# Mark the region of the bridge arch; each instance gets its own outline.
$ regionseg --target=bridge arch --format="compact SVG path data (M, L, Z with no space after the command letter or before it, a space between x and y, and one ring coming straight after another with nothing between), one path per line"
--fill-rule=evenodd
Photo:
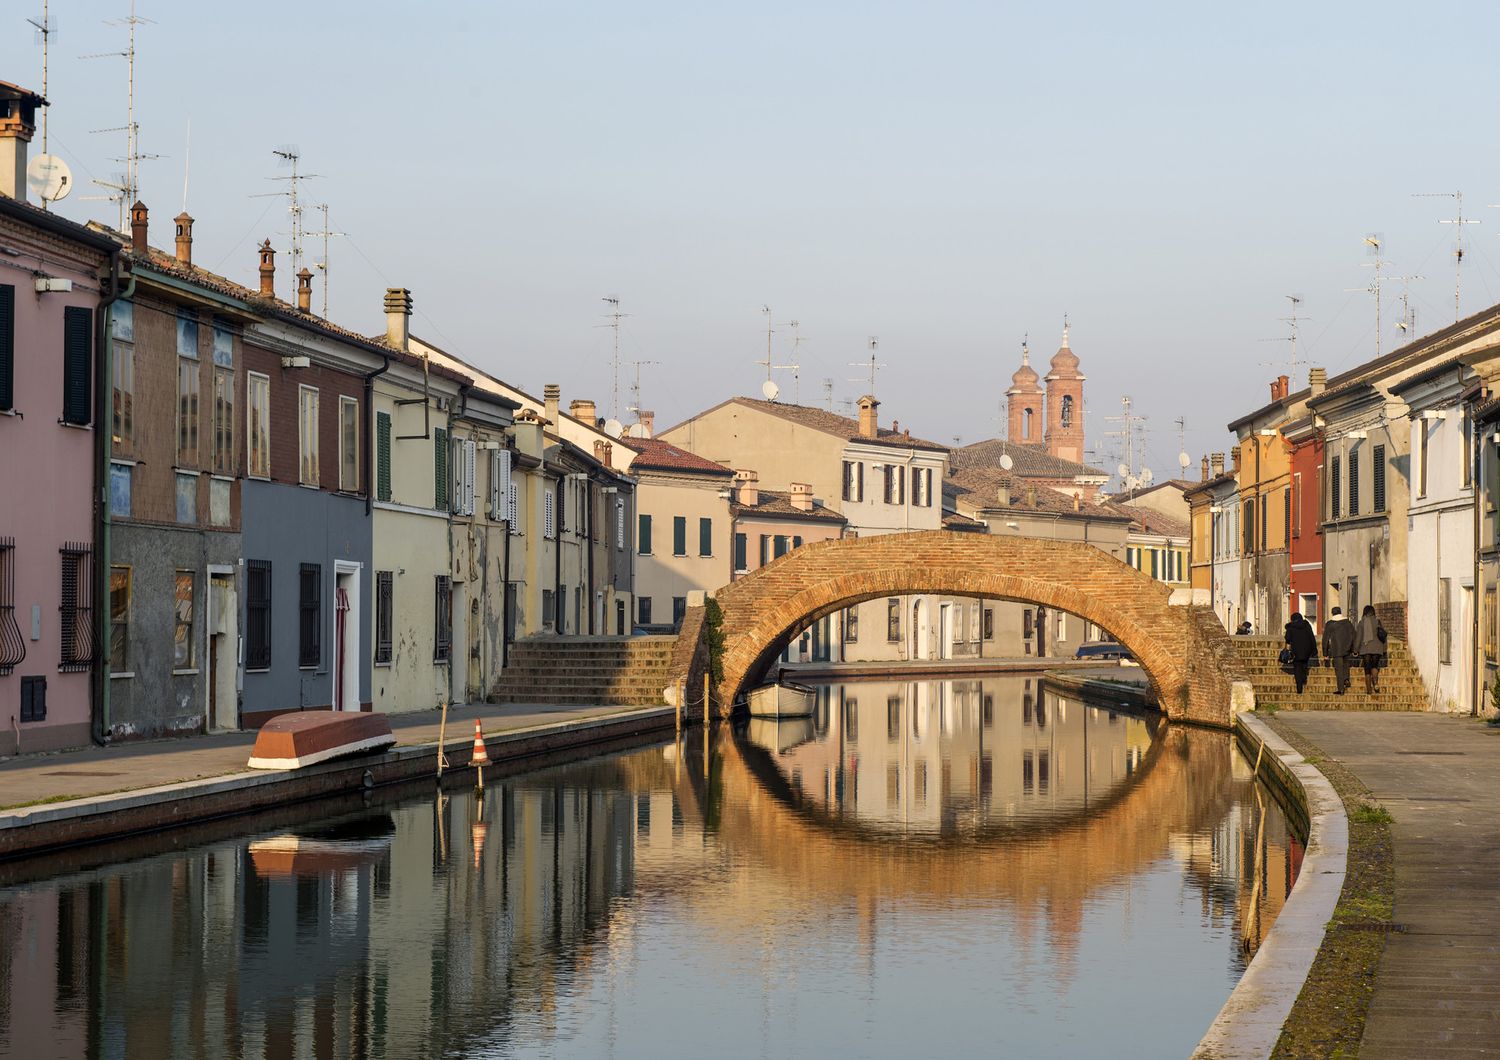
M803 546L713 594L723 618L722 679L717 689L719 703L730 705L767 666L791 633L832 612L871 599L910 594L952 595L1033 603L1068 612L1102 627L1126 646L1142 665L1160 705L1169 717L1227 726L1234 696L1242 709L1254 703L1232 654L1232 645L1209 609L1176 602L1170 589L1088 543L945 531L924 531L818 542ZM706 659L700 647L703 614L690 614L684 623L676 660L676 671L694 687Z

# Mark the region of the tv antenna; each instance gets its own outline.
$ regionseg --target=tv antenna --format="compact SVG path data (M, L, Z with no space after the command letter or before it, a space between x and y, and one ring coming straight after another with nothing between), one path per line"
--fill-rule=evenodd
M1299 308L1303 300L1301 295L1285 295L1290 304L1289 316L1278 319L1288 325L1288 335L1279 337L1258 340L1262 342L1285 342L1290 343L1289 378L1295 379L1299 360L1299 327L1313 318L1299 314ZM1277 362L1264 363L1269 367L1280 367Z
M638 416L642 409L641 394L641 368L648 366L659 366L660 362L652 360L639 360L631 362L634 370L634 377L630 388L632 397L632 402L627 411L634 413Z
M863 368L868 370L868 376L869 394L874 397L876 390L877 371L888 366L883 363L877 363L877 353L879 345L879 340L877 336L870 336L867 341L869 352L868 362L849 362L849 367ZM860 382L865 380L854 378L850 382Z
M1402 315L1396 326L1402 332L1405 339L1409 340L1415 337L1415 322L1416 310L1410 303L1409 285L1411 281L1426 279L1422 275L1393 277L1392 279L1402 283L1402 292L1400 296L1402 307Z
M1134 414L1132 410L1132 399L1127 395L1121 397L1122 412L1120 416L1106 417L1107 422L1119 423L1121 427L1120 431L1106 432L1106 436L1120 439L1123 458L1116 469L1126 490L1133 496L1136 488L1142 481L1141 475L1135 470L1137 458L1136 445L1137 437L1144 429L1145 418Z
M302 224L303 208L300 197L300 181L319 178L320 174L304 174L299 171L300 155L296 145L284 145L272 150L282 167L290 166L290 175L271 177L265 179L287 182L287 190L258 194L250 197L276 197L283 196L288 199L291 219L291 268L294 275L301 271L303 253L302 242L304 234Z
M605 296L601 299L606 302L610 308L606 315L609 319L609 323L595 326L611 328L612 332L613 347L612 360L612 418L618 420L620 411L619 404L620 331L620 321L630 315L620 311L620 299L615 296Z
M51 204L67 196L72 191L72 176L68 166L63 160L48 154L48 108L44 105L40 111L42 153L31 159L26 170L26 187L40 202L43 210L49 209ZM58 32L57 22L50 17L48 0L44 0L40 18L27 18L28 22L36 28L36 40L42 45L42 66L41 95L45 101L49 88L49 71L50 37Z
M830 377L826 377L822 379L821 384L824 393L825 403L828 411L834 412L834 379Z
M41 95L47 99L49 80L49 49L50 37L58 31L55 22L49 18L49 0L43 0L42 12L39 18L28 18L27 21L36 28L36 37L42 47L42 64ZM43 155L48 154L48 141L47 108L43 107L40 113L42 150Z
M1191 463L1191 458L1186 449L1185 436L1185 417L1178 417L1175 421L1179 436L1179 446L1178 463L1184 478Z
M85 197L118 202L119 209L119 230L124 231L127 207L139 198L139 165L140 161L160 158L158 154L142 154L139 149L139 128L134 116L134 76L136 56L136 26L153 24L153 20L136 15L134 0L132 0L128 18L105 20L104 24L111 26L126 26L128 30L128 45L125 51L88 54L80 57L84 59L123 57L127 60L127 122L125 126L89 130L93 133L126 132L126 155L116 159L127 165L124 174L115 181L96 180L92 182L111 191L110 195Z
M1482 223L1478 220L1464 217L1462 207L1462 190L1451 192L1427 193L1415 193L1412 197L1435 197L1454 198L1456 202L1456 213L1453 219L1440 219L1440 223L1456 225L1456 234L1454 254L1455 270L1455 322L1461 317L1461 267L1465 252L1463 242L1463 228L1467 225L1474 225Z
M322 275L322 317L326 320L329 316L329 239L346 235L342 231L332 230L329 224L329 204L320 203L312 207L322 213L322 226L320 230L306 233L307 235L322 238L322 259L313 263L314 267Z
M794 388L794 403L800 403L800 392L799 380L800 364L796 363L788 364L775 364L773 354L773 336L775 332L771 307L763 305L762 312L766 317L766 350L764 359L754 362L766 368L766 379L762 386L762 393L766 400L774 401L779 396L780 388L773 380L773 370L789 370L793 372ZM795 336L800 322L793 320L789 324ZM794 345L801 339L794 337Z
M1363 243L1371 260L1364 263L1361 267L1373 269L1373 276L1371 281L1365 288L1345 289L1350 292L1364 291L1373 295L1375 304L1375 357L1380 357L1382 349L1382 269L1390 263L1381 257L1384 244L1383 236L1379 233L1372 233L1364 236Z

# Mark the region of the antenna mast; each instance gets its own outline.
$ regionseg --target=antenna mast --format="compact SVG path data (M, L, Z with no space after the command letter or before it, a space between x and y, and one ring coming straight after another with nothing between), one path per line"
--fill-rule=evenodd
M288 197L292 226L291 268L294 274L301 271L303 254L302 245L304 234L302 224L303 207L300 200L300 182L304 180L317 179L320 174L303 174L299 172L300 155L296 146L289 145L273 149L272 153L281 160L282 165L291 165L291 175L266 178L272 180L288 182L288 190L254 195L250 197L284 196Z
M320 202L313 207L322 213L322 230L306 233L311 236L322 237L322 259L314 263L315 268L322 274L322 316L326 320L329 315L329 238L343 236L343 232L331 229L329 223L329 204Z
M822 379L821 385L824 393L825 401L828 411L834 412L834 379L830 377L826 377Z
M1405 275L1391 278L1402 283L1402 293L1400 297L1402 306L1402 315L1396 326L1407 340L1415 338L1415 323L1416 309L1410 304L1409 289L1409 283L1414 280L1426 279L1422 276Z
M134 117L134 73L136 52L135 41L137 25L152 24L152 20L135 15L135 0L131 1L130 15L124 19L106 20L104 24L112 26L126 25L128 29L128 46L125 51L89 54L80 58L123 57L127 59L127 126L90 130L94 133L125 131L127 141L126 155L121 159L127 167L123 177L118 183L94 179L94 183L116 192L103 198L119 202L119 230L125 230L125 216L128 206L139 198L139 161L161 157L154 154L142 154L139 150L139 129Z
M56 30L49 16L49 0L43 0L41 19L27 18L28 22L35 27L42 46L43 56L41 86L43 99L47 98L49 78L49 38ZM47 107L42 107L41 114L42 154L48 154L48 142ZM43 209L48 205L43 199Z
M1132 399L1127 395L1121 397L1122 413L1118 416L1105 418L1109 422L1121 424L1121 430L1113 432L1106 432L1106 436L1121 439L1121 447L1123 451L1123 459L1117 468L1124 487L1128 489L1133 498L1137 475L1135 445L1137 433L1143 430L1145 419L1132 413Z
M869 395L875 396L877 373L879 369L887 367L885 363L877 363L877 353L879 342L878 336L870 336L866 342L870 351L868 362L849 362L849 367L868 368ZM857 379L851 379L852 382L858 382L863 380Z
M1483 223L1478 220L1464 217L1462 209L1462 190L1453 192L1427 193L1415 193L1412 197L1435 197L1454 198L1456 202L1456 216L1451 219L1440 219L1440 223L1456 225L1456 235L1454 255L1455 267L1455 322L1461 317L1461 267L1465 252L1463 244L1463 226Z
M620 298L606 295L603 299L610 307L610 312L606 315L611 319L609 324L599 326L612 328L613 335L612 376L612 418L618 420L620 411L619 400L620 334L620 320L628 315L620 311Z
M634 379L630 388L632 396L632 404L628 406L627 411L637 414L638 418L643 406L641 399L641 384L640 380L642 367L649 366L659 366L660 362L652 360L639 360L632 362L634 370Z

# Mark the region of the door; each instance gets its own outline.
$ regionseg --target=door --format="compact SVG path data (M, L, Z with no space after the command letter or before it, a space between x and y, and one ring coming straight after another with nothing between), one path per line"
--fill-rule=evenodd
M208 611L208 725L213 730L230 730L238 727L238 614L233 571L210 571Z
M912 635L913 639L911 655L913 659L925 660L931 657L929 608L927 599L918 599L913 606Z
M333 686L332 706L334 710L356 712L362 710L361 685L361 626L359 565L338 560L335 565L335 618L333 665Z
M346 589L341 584L336 589L335 618L335 657L333 706L336 711L348 709L346 705L346 690L348 686L348 676L344 662L348 651L349 611L349 601Z
M940 605L939 610L938 658L943 659L951 658L953 653L953 627L952 604L945 603Z

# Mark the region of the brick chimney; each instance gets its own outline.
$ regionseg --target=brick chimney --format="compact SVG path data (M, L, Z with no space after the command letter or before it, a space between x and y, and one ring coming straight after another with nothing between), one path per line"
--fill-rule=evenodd
M758 485L758 473L752 470L736 470L734 484L735 502L741 505L751 507L758 505L759 496Z
M999 486L997 490L997 501L1002 506L1010 506L1014 501L1013 494L1010 482L1008 481Z
M37 107L48 105L43 97L26 89L5 84L0 86L0 193L20 201L25 201L27 197L28 146L34 136Z
M1026 491L1026 505L1033 508L1037 507L1037 491L1035 486L1028 485Z
M571 400L569 407L569 413L575 418L591 426L595 426L597 422L596 404L592 399L580 399Z
M1289 391L1289 378L1285 375L1281 375L1270 383L1271 397L1272 402L1277 401L1287 398Z
M545 410L544 415L547 420L555 426L558 420L561 389L559 384L544 384L544 404Z
M641 436L645 438L649 439L654 437L654 411L642 410L638 412L638 420L643 432Z
M879 401L872 395L864 395L858 401L858 436L864 438L876 438L878 434L878 413Z
M1225 459L1225 454L1222 452L1215 452L1210 455L1210 463L1211 477L1219 477L1224 473Z
M1208 481L1210 477L1210 462L1208 456L1205 455L1202 459L1201 464L1201 481Z
M297 307L303 312L310 312L312 292L312 282L313 274L305 267L297 273Z
M265 239L259 249L260 262L259 266L260 286L260 293L267 297L274 297L274 275L275 271L274 260L275 252L270 244L269 239Z
M594 454L596 459L606 467L612 468L612 443L597 439L594 443Z
M1238 445L1230 451L1232 460L1232 470L1236 475L1239 473L1241 465L1241 451Z
M410 350L410 320L413 304L412 294L408 288L387 288L384 298L384 306L387 322L386 340L387 344L401 351Z
M192 256L192 227L195 220L184 211L174 219L175 229L175 255L177 260L184 264L191 264Z
M1081 495L1079 492L1075 491L1073 495L1073 510L1076 512L1081 512Z
M1309 375L1309 386L1310 390L1313 395L1321 394L1326 389L1327 381L1327 368L1319 367L1310 368Z
M130 207L131 248L135 253L145 255L148 250L148 208L139 200Z
M793 507L802 511L810 511L814 508L812 486L806 483L792 482L790 486L789 500Z

